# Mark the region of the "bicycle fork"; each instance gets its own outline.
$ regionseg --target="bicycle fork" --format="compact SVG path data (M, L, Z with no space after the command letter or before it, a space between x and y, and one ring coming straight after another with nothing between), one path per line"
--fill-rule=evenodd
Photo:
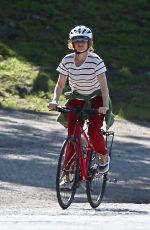
M79 146L79 155L80 169L81 177L83 181L87 181L88 179L88 172L90 161L90 157L92 150L90 147L87 147L86 150L86 157L84 157L84 154L81 143L77 146Z

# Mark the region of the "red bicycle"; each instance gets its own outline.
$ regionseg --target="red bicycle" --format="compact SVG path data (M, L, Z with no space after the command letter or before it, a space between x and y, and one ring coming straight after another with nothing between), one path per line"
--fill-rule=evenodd
M98 155L94 150L92 146L89 141L88 136L86 132L82 126L81 123L83 116L92 116L98 114L98 111L95 109L82 109L78 108L72 109L64 107L57 107L57 111L64 113L72 112L77 114L76 124L74 131L74 135L67 137L64 142L61 149L59 157L57 169L56 184L56 188L57 198L60 206L64 209L68 208L73 201L76 190L82 180L86 183L86 188L87 198L92 208L97 208L100 204L104 195L107 180L107 173L101 173L99 169L99 159ZM111 152L114 135L114 131L108 131L100 130L105 138L106 144L109 148L108 153L111 159ZM64 189L66 188L61 188L60 184L63 177L67 174L68 175L70 184L70 188ZM67 158L70 148L73 153L69 159ZM109 147L108 144L108 137L111 137L111 140L109 140Z

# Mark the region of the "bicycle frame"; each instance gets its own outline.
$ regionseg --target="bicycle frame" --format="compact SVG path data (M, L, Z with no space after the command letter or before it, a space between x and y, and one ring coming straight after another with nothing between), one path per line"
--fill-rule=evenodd
M88 169L90 161L90 156L92 153L93 148L92 147L86 134L82 126L81 127L80 117L79 117L76 122L76 123L73 136L74 136L77 142L77 146L79 155L79 161L81 176L82 180L87 181L88 179ZM83 154L83 150L82 146L81 135L82 135L86 143L86 152L87 150L86 155L87 156L84 160Z
M93 109L83 109L78 108L72 109L65 107L57 107L57 111L66 113L71 112L76 113L77 117L75 125L73 134L68 136L65 140L62 146L58 163L56 181L56 188L58 201L61 207L65 209L69 207L73 200L76 192L76 188L78 188L80 184L80 180L86 182L86 188L87 198L92 208L97 208L100 204L104 195L107 179L108 181L107 172L102 172L99 168L99 164L98 157L95 155L96 153L93 148L93 145L90 143L88 135L83 125L82 118L83 115L95 115L99 114L97 110ZM100 132L105 138L107 149L109 155L111 158L111 150L114 134L114 132L110 131L105 131L101 129ZM68 176L68 181L66 181L66 187L64 183L64 189L63 186L65 176ZM111 138L110 142L108 139Z

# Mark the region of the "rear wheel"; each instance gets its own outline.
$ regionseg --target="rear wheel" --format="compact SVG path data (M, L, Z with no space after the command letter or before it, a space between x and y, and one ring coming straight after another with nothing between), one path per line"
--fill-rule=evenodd
M78 158L77 145L73 137L68 137L63 144L62 148L61 149L58 163L56 181L56 188L57 198L60 206L64 209L68 208L72 202L73 201L76 190L76 186L78 181L79 173L79 167ZM65 174L69 179L69 188L62 188L60 184ZM71 157L68 158L68 155L71 148Z
M91 155L91 158L88 173L88 180L86 184L87 197L90 204L92 208L97 208L100 204L104 195L106 184L107 179L107 175L100 172L98 167L99 163L99 160L97 155L94 151Z

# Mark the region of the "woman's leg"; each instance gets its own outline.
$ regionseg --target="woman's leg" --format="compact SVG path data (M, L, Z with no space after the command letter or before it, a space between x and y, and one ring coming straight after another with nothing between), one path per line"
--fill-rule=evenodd
M98 153L104 155L106 154L106 147L104 138L100 130L103 125L104 115L92 115L94 116L90 116L89 121L88 136L89 134L90 141L93 146L94 150ZM103 106L102 97L100 96L98 96L91 99L91 103L92 107L93 108L97 109L98 108L101 106Z
M73 135L75 126L76 125L77 115L74 113L67 113L67 124L68 132L68 136ZM75 108L80 107L78 108L83 108L84 104L85 104L84 100L74 99L70 101L69 102L67 105L68 108ZM83 120L82 123L83 125Z

